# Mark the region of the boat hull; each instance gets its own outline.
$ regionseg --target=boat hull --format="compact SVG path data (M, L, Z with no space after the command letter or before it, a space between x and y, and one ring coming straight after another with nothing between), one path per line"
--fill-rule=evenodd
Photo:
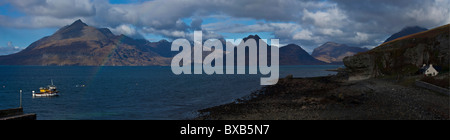
M58 96L58 94L56 93L35 93L34 92L33 97L49 97Z

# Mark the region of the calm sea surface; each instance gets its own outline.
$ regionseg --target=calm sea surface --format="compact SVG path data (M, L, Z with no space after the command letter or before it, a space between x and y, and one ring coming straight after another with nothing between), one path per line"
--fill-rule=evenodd
M86 119L90 120L107 119L120 120L124 119L139 120L167 120L188 119L196 116L197 110L235 101L237 99L248 95L253 91L260 89L260 76L269 77L261 75L174 75L169 67L160 67L156 66L146 67L90 67L68 66L0 66L0 109L14 108L19 106L19 90L23 90L23 105L25 113L36 113L39 120L73 120ZM292 73L296 77L306 77L325 76L336 72L324 71L328 69L334 69L343 66L281 66L280 71L280 78ZM31 92L50 84L51 78L60 91L60 96L48 98L48 97L33 98Z

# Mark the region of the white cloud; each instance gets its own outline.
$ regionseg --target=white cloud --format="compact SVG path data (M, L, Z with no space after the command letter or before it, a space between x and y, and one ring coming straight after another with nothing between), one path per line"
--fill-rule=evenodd
M132 27L130 26L132 25L121 25L116 28L110 31L117 33L115 34L120 34L131 35L136 34L136 30Z
M133 25L125 24L123 24L114 28L109 28L111 31L113 33L117 35L118 35L122 34L133 38L142 39L144 38L135 28Z
M356 36L353 38L351 39L356 43L358 43L368 41L369 37L369 34L364 33L360 32L356 32Z
M2 47L1 45L0 48L0 55L6 55L16 53L24 49L18 46L14 46L10 40L7 44L7 46Z
M303 9L303 16L302 18L303 22L310 22L316 26L319 27L341 27L348 23L346 22L347 18L345 14L339 9L335 6L334 6L329 9L322 11L310 12L309 10L305 9Z
M334 36L338 37L344 35L344 32L343 31L339 29L329 28L320 28L316 30L318 31L317 32L323 35Z
M306 30L303 30L295 34L293 37L294 40L312 40L313 38L313 33L311 31L304 29Z
M153 28L144 27L143 30L144 32L149 33L158 34L168 37L173 38L171 39L178 38L185 38L186 36L186 32L182 31L175 30L161 29L161 30Z

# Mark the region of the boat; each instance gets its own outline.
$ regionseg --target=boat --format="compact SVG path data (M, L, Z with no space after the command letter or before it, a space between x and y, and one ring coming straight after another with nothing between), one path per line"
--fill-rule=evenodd
M52 79L51 81L51 85L49 85L46 87L40 87L39 90L41 92L38 92L32 91L32 96L35 97L47 97L58 96L59 91L58 91L56 86L54 85Z

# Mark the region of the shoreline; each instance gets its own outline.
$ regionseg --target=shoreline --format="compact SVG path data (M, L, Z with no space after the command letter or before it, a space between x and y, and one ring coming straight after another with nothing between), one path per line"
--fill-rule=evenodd
M264 87L259 90L253 92L248 96L239 99L235 102L198 110L199 115L193 120L390 120L394 119L399 120L449 120L450 109L449 105L450 103L449 96L441 94L414 86L414 78L406 78L401 81L396 81L392 79L386 78L371 79L359 81L343 81L335 76L316 77L308 78L293 78L288 76L280 79L278 84Z

